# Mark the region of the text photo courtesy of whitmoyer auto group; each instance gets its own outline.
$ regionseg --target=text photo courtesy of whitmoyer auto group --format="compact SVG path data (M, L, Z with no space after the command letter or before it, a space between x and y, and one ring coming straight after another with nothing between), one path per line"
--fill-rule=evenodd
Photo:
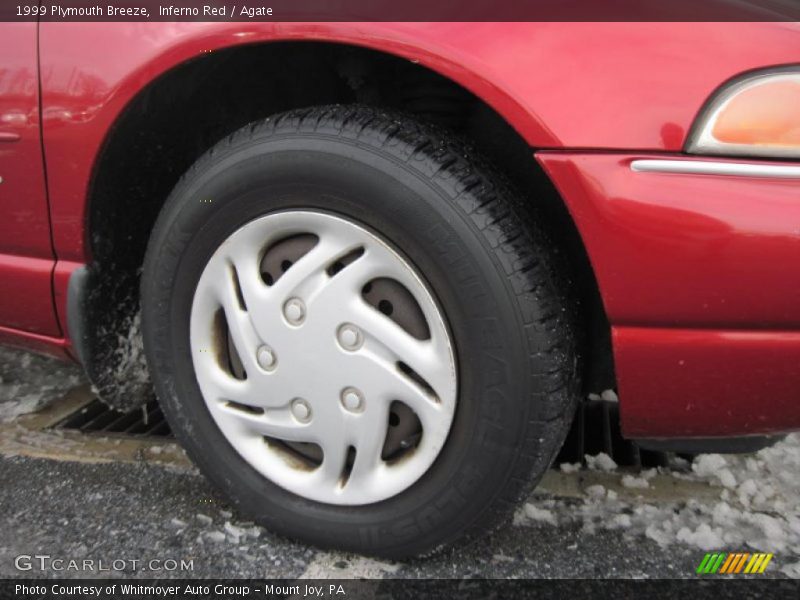
M783 598L800 594L800 4L792 0L501 0L491 3L370 0L104 0L0 1L0 597L14 600L336 598L561 598L568 596Z

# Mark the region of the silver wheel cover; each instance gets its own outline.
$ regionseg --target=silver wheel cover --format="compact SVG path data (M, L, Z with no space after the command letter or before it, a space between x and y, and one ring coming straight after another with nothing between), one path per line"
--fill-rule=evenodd
M210 413L226 439L251 466L274 483L305 498L328 504L361 505L385 500L408 488L430 468L446 441L454 416L457 393L456 364L447 326L434 298L410 264L378 237L350 220L319 212L291 211L264 216L247 223L226 239L210 258L198 282L191 309L190 326L192 360L199 387ZM365 285L377 280L392 280L411 294L427 329L427 336L414 335L364 298ZM268 249L296 235L317 241L270 284L265 278L262 261ZM417 419L422 432L402 441L399 456L383 456L398 403ZM223 334L220 328L221 314L225 323Z

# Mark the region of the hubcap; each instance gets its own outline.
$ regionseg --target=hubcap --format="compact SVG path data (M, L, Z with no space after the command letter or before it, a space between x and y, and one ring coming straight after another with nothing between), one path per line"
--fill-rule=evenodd
M263 216L243 226L223 242L207 263L196 288L190 319L192 358L199 387L213 419L234 449L261 474L291 492L319 502L346 505L372 504L397 494L416 482L432 465L446 441L455 411L457 384L454 354L445 322L435 300L412 266L377 235L344 218L311 211L292 211Z

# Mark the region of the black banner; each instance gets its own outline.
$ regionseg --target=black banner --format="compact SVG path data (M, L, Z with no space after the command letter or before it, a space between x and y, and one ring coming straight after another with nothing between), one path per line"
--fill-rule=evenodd
M166 600L205 598L216 600L260 600L277 598L322 599L326 600L365 598L415 600L429 598L456 598L466 600L490 598L537 599L561 599L569 597L608 597L612 595L618 600L630 598L673 599L683 595L687 597L744 600L750 598L784 598L799 597L800 580L769 580L751 577L736 579L715 577L690 580L490 580L485 579L441 580L216 580L209 579L181 580L66 579L62 580L0 580L0 597L18 600L89 600L93 599Z
M324 21L457 21L704 21L795 21L800 19L800 2L796 0L494 0L490 1L470 0L148 0L0 0L0 21L41 21L64 22L89 21L235 21L245 22Z

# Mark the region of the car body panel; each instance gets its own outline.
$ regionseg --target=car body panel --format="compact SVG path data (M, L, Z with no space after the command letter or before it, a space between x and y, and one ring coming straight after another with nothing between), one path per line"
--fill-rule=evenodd
M610 323L623 433L631 438L688 437L735 436L752 433L774 433L800 428L800 179L789 179L633 171L631 162L655 155L606 153L596 154L541 152L537 156L565 200L581 234L594 271ZM702 159L711 163L742 162L722 159Z
M463 85L500 113L533 148L596 148L680 150L694 118L716 86L744 71L768 65L797 62L798 23L558 23L103 23L48 23L41 23L41 63L44 131L53 220L59 224L53 235L59 259L86 261L85 208L92 170L104 140L121 111L150 81L183 62L227 46L292 40L333 42L363 46L416 61Z
M68 344L66 339L62 337L57 337L47 336L17 329L9 328L0 326L0 345L26 350L50 356L67 361L74 361L74 355L68 349Z
M0 254L0 326L45 335L57 336L61 334L55 315L51 279L53 268L53 259L23 257L5 254Z
M60 330L54 314L51 287L53 259L40 132L38 71L37 66L37 32L35 23L3 23L0 38L0 177L0 295L0 326L48 335L60 335Z
M631 438L718 437L787 432L800 429L800 332L705 329L680 329L612 327L622 429L625 436Z
M565 200L579 230L591 262L609 320L614 325L671 327L773 329L800 331L800 179L642 172L633 171L631 162L656 155L603 153L540 153L536 154Z
M72 273L91 260L87 216L93 174L103 147L123 111L152 81L186 62L226 47L282 41L320 41L363 46L418 62L464 86L497 111L527 141L561 193L584 241L612 328L624 433L639 437L710 437L772 432L800 426L796 400L800 309L797 181L737 177L636 173L629 166L635 158L679 157L692 123L712 93L724 82L753 69L798 63L798 23L240 23L44 23L39 24L42 127L56 264L43 230L14 227L18 241L0 242L0 252L20 256L0 263L0 281L9 281L32 300L21 320L3 314L21 303L17 299L0 300L0 341L61 355L73 354L68 336L60 337L57 320L66 323L67 290ZM38 134L38 100L27 97L31 145ZM46 219L46 198L40 164L39 194L30 201ZM755 411L747 399L761 403Z

